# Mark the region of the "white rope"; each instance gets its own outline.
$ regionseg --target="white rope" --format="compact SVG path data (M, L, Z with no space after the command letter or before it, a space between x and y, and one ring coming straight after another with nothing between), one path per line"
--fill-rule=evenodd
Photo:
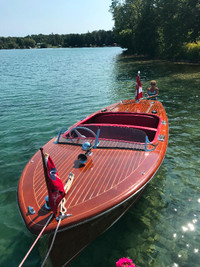
M56 235L58 231L58 229L60 225L62 218L61 216L59 220L55 231L54 234L50 247L44 260L41 266L42 267L43 267L49 255L54 243L56 236Z
M52 218L54 214L55 213L52 213L45 225L38 236L29 250L20 264L19 267L21 267L30 253L37 242L41 236L43 232L49 223Z
M54 214L55 213L52 213L45 225L29 250L22 261L18 267L21 267L30 253L37 242L41 236L45 229L48 225ZM54 233L53 239L47 254L42 264L42 267L43 267L46 261L53 246L56 236L57 232L61 222L62 218L62 216L60 216L56 229ZM69 190L72 184L74 177L74 175L71 171L68 177L68 179L64 187L66 195ZM64 197L61 201L60 206L60 211L61 215L64 215L67 211L66 207L65 206L66 200Z
M66 195L67 193L71 187L72 184L74 179L74 174L71 172L70 171L68 178L68 180L67 180L65 185L64 188Z
M66 207L65 206L66 200L64 197L61 201L60 206L60 210L61 214L65 214L67 211Z
M60 215L59 220L55 231L53 237L51 244L44 260L41 266L42 267L43 267L49 255L54 243L56 236L57 233L62 219L62 217L65 213L66 215L67 210L65 206L66 201L65 197L61 200L60 205L60 209L61 217ZM68 179L64 187L64 188L66 195L69 190L72 184L74 177L74 175L71 171L68 177Z

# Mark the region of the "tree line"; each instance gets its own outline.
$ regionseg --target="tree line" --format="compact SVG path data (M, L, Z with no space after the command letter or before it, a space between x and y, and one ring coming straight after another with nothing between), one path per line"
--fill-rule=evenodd
M118 44L123 48L127 48L129 52L136 54L173 59L178 59L190 57L199 61L200 61L200 0L112 0L110 10L113 16L114 22L114 32Z
M101 30L97 31L94 31L90 33L90 32L83 34L64 34L60 35L51 33L53 34L46 35L42 34L36 35L29 35L25 37L0 37L0 49L15 49L36 48L59 47L92 47L96 46L100 47L105 46L112 46L116 44L115 37L113 31L108 31Z
M127 49L129 53L167 59L181 59L200 62L200 0L111 0L110 12L112 13L114 23L114 27L112 31L106 31L102 30L90 32L83 34L53 34L46 35L42 34L36 35L29 35L25 37L0 37L0 49L44 48L49 47L78 47L111 46L117 43L120 46Z

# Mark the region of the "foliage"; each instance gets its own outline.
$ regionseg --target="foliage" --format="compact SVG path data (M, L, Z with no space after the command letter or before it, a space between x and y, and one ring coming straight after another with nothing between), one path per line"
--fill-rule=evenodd
M186 49L185 54L187 55L187 59L190 61L196 62L200 62L200 41L199 41L195 43L189 43L184 46L185 51Z
M33 48L38 47L36 48L57 47L79 47L102 46L112 46L116 42L113 31L108 31L100 30L98 31L94 31L90 33L90 32L83 34L71 34L61 35L57 34L43 35L44 34L25 36L27 37L0 37L0 49L14 49Z
M120 0L112 0L110 10L113 16L114 22L114 29L119 45L134 53L152 56L156 56L173 59L178 59L182 56L188 57L183 53L191 52L190 50L183 48L185 43L195 42L200 39L200 0Z

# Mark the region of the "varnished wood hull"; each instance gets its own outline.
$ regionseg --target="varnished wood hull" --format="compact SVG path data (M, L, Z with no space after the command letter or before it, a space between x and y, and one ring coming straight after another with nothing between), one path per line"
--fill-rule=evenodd
M94 218L74 227L58 233L54 244L52 249L50 255L51 262L53 267L59 267L63 266L68 267L73 260L80 254L82 250L103 233L108 229L123 216L126 211L137 201L143 192L145 188L142 189L142 190L132 197L111 210ZM52 239L51 237L49 241L49 246L51 245Z
M64 184L67 179L69 173L73 172L75 176L74 181L70 190L66 196L66 203L67 213L72 215L62 221L59 230L61 231L52 252L53 260L57 250L56 247L60 247L59 242L64 247L65 234L72 237L72 241L67 241L73 242L74 248L65 253L66 257L63 261L69 261L81 250L89 243L116 221L134 202L137 197L152 178L160 166L164 158L166 152L168 140L168 121L166 113L162 105L159 101L142 100L137 103L133 100L124 100L95 113L84 120L77 122L73 127L89 128L93 130L101 128L104 135L98 148L92 150L92 155L88 156L88 160L85 165L81 166L77 162L78 155L83 152L80 145L74 144L68 144L64 143L67 139L70 130L61 137L61 143L56 143L57 137L49 141L43 148L52 158L56 166L60 177ZM38 234L46 223L51 213L44 208L45 201L44 199L47 194L44 177L40 152L39 151L30 159L21 176L18 187L18 201L21 213L27 227L33 234ZM122 136L126 139L123 143L117 140L105 141L106 131L113 127L114 130L111 135L115 135L116 129L122 128L121 135L129 128L134 131L139 129L147 135L155 149L148 149L150 145L145 146L145 150L135 148L134 150L128 139L133 137ZM54 218L44 231L45 234L53 232L57 226L57 222ZM36 213L32 215L28 211L28 206L33 207ZM90 235L85 233L89 231ZM109 147L111 143L113 147Z

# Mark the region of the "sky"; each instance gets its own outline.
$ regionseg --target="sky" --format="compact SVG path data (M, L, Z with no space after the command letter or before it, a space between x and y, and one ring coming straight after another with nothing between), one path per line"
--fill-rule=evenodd
M112 19L112 14L108 11L111 4L111 0L0 0L0 36L5 37L11 36L12 37L24 37L33 34L52 34L86 33L98 30L112 30L114 23Z

